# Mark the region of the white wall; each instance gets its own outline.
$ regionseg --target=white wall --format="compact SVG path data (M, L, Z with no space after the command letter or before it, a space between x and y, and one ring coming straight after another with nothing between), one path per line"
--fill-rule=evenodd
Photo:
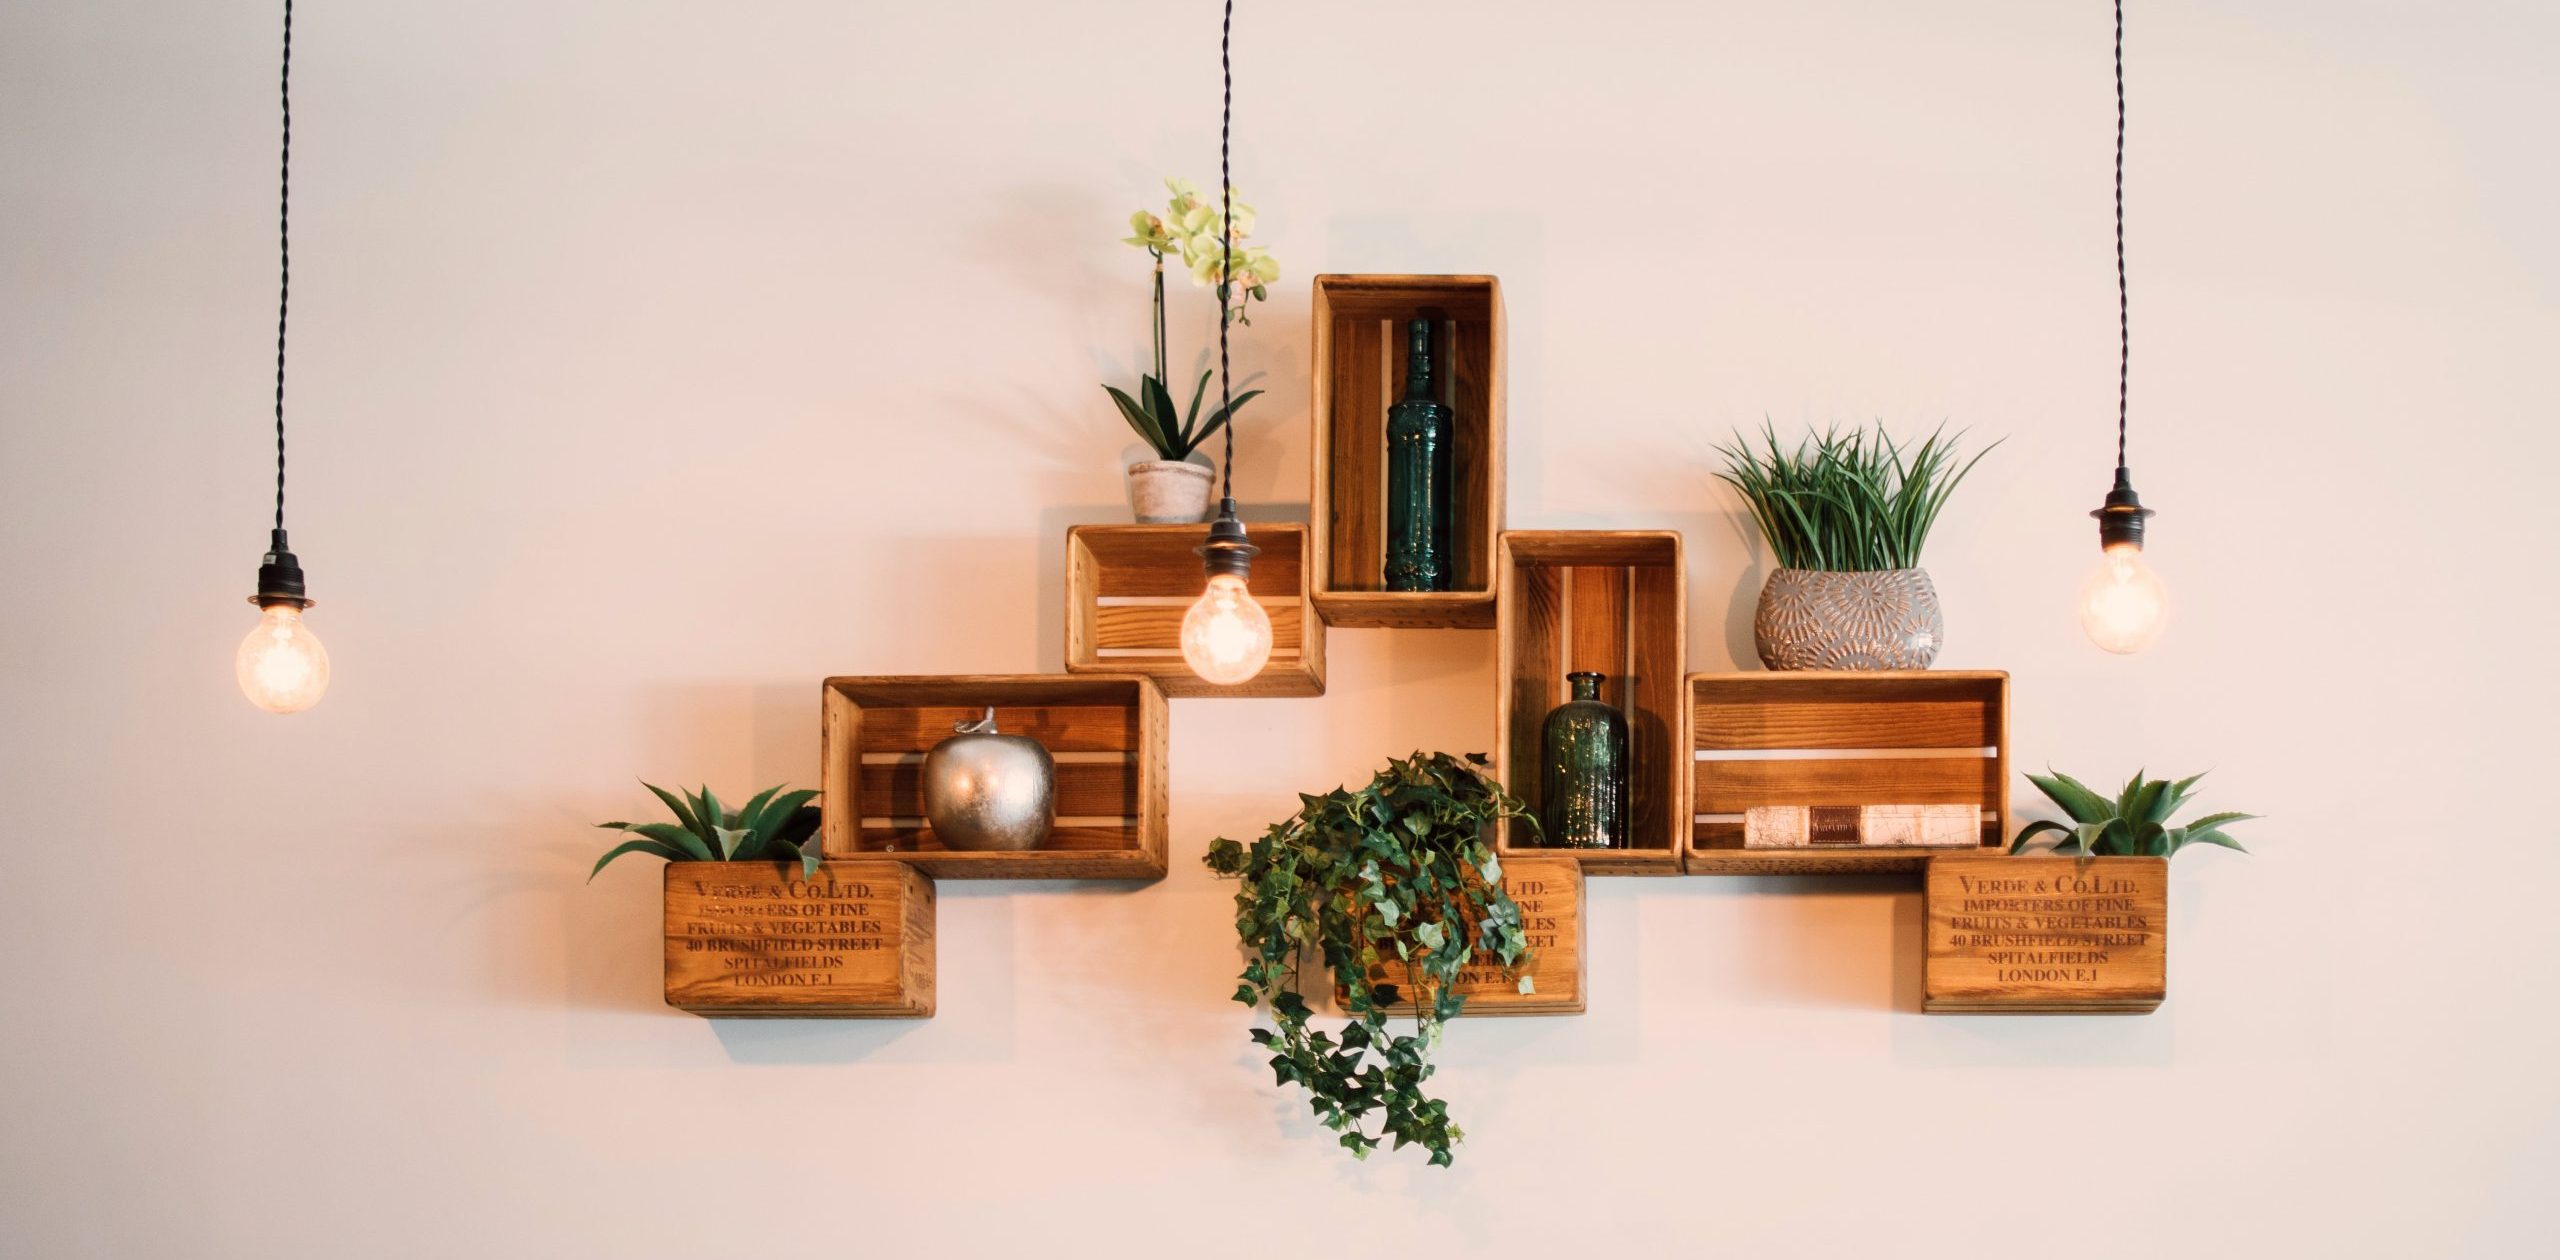
M1237 173L1290 277L1238 350L1273 389L1242 435L1239 487L1267 516L1304 510L1307 278L1318 271L1491 271L1508 292L1513 525L1681 528L1689 539L1693 668L1745 661L1758 561L1708 447L1737 426L1878 418L2008 436L1944 521L1930 554L1953 632L1942 665L2013 671L2017 760L2103 776L2203 769L2258 851L2178 862L2170 1002L2139 1019L1921 1017L1917 893L1885 884L1606 880L1593 892L1588 1016L1456 1028L1438 1081L1470 1134L1454 1172L1342 1157L1256 1063L1231 988L1228 895L1196 855L1395 753L1489 740L1489 635L1337 631L1327 698L1175 705L1174 874L1149 888L945 884L938 1019L917 1024L703 1022L659 1003L656 872L634 862L585 885L600 820L649 807L635 780L814 781L818 679L831 673L1058 669L1063 528L1118 517L1120 428L1100 391L1143 352L1142 260L1114 239L1166 172L1215 179L1215 6L841 3L306 4L298 33L292 522L339 675L323 707L287 721L251 711L228 671L265 527L274 161L274 6L53 0L0 10L0 522L5 524L7 878L0 880L0 1251L28 1256L1432 1254L1644 1245L1742 1255L2521 1254L2553 1245L2541 1200L2560 1164L2551 818L2553 352L2560 314L2548 4L2137 3L2132 7L2133 451L2178 620L2153 654L2104 658L2068 620L2108 470L2114 366L2107 10L2082 3L1255 4L1240 15ZM1182 291L1179 359L1197 352L1208 301Z

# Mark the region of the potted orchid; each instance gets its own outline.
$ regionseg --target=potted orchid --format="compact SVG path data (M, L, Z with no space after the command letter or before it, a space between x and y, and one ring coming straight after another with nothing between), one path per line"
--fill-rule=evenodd
M1171 194L1165 213L1138 210L1129 218L1133 234L1123 242L1147 251L1152 261L1153 373L1145 375L1135 396L1110 384L1103 385L1129 425L1157 456L1128 468L1129 496L1137 520L1142 523L1192 523L1207 519L1214 473L1198 449L1261 390L1249 390L1203 415L1201 409L1212 372L1204 369L1187 408L1177 410L1168 376L1164 270L1168 255L1179 257L1197 285L1216 288L1224 320L1249 325L1249 303L1268 299L1267 287L1278 278L1277 267L1266 250L1244 244L1255 222L1253 209L1225 190L1233 209L1206 201L1190 181L1172 177L1165 182Z

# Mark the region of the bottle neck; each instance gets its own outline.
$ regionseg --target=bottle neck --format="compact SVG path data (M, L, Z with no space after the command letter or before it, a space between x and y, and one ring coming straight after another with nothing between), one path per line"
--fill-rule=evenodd
M1430 324L1426 321L1417 319L1409 323L1408 377L1407 399L1426 400L1434 397L1430 350Z
M1605 676L1597 673L1578 672L1569 676L1572 690L1572 699L1579 701L1599 700L1599 690Z

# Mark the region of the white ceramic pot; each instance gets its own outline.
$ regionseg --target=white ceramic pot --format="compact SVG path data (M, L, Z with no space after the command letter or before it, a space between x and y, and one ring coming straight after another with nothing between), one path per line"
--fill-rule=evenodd
M1128 470L1128 492L1136 522L1148 524L1197 523L1207 520L1216 476L1210 467L1185 461L1150 460L1132 464Z

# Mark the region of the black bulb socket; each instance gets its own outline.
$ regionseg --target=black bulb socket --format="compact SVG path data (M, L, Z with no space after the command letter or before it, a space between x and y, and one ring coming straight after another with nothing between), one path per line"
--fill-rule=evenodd
M1231 496L1222 499L1219 517L1211 524L1206 542L1194 551L1202 557L1207 576L1229 575L1249 579L1252 559L1261 550L1249 541L1245 527L1237 515L1237 505Z
M315 601L307 598L304 575L296 557L290 550L285 529L272 529L269 549L263 557L258 573L257 592L248 601L261 608L282 604L302 608L310 607Z
M2114 486L2106 496L2103 507L2090 513L2098 521L2102 549L2128 545L2137 550L2142 549L2147 519L2156 513L2144 507L2131 483L2128 469L2120 465L2116 470Z

